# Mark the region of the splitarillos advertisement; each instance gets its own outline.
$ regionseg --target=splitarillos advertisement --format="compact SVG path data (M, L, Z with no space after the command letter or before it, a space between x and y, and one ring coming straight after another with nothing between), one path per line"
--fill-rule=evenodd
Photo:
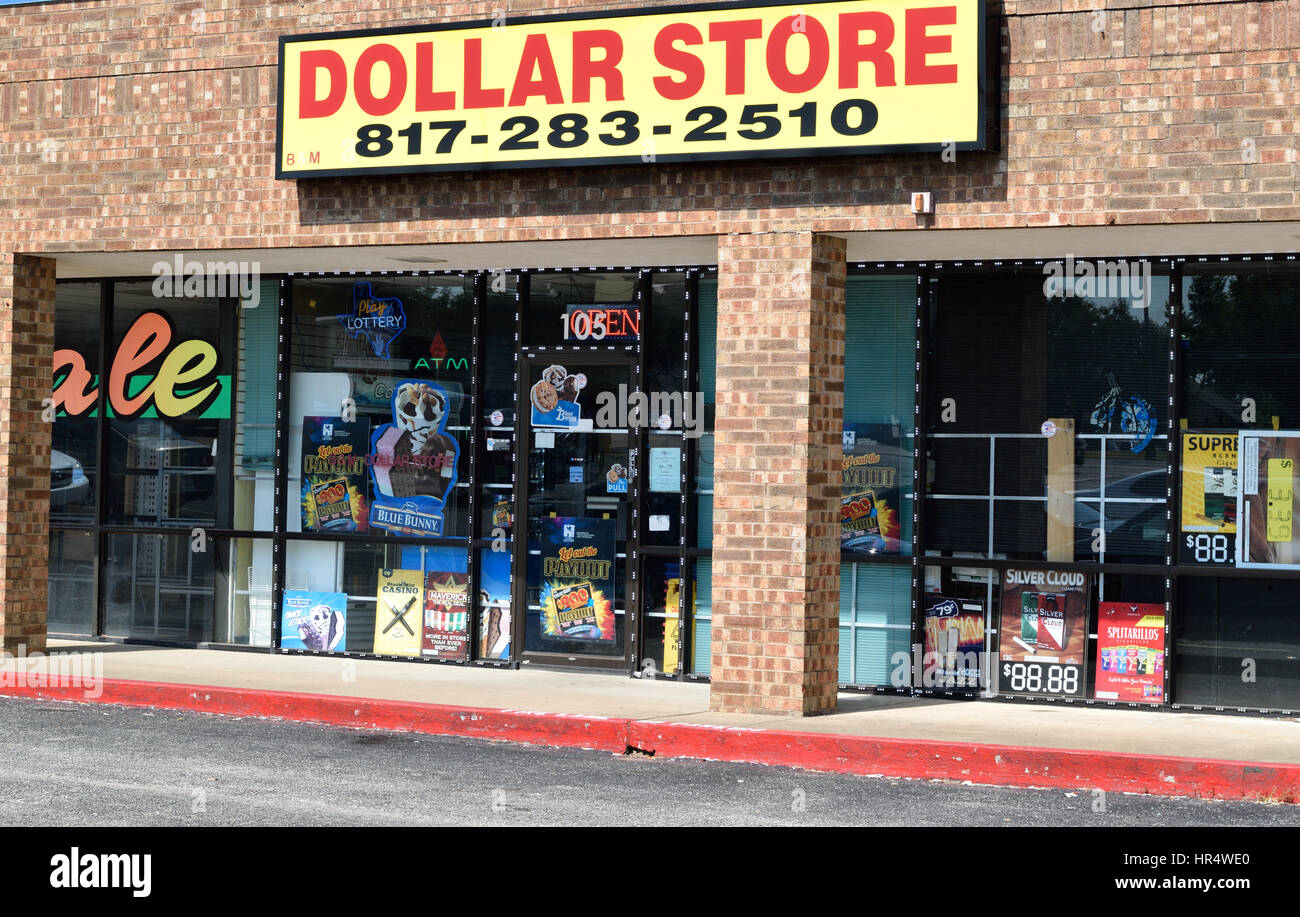
M1165 618L1165 607L1159 604L1133 604L1118 602L1099 603L1098 646L1095 699L1158 704L1163 702Z
M1029 568L1013 568L1005 571L1002 582L999 636L999 692L1037 696L1082 697L1085 691L1087 658L1088 578L1085 573Z

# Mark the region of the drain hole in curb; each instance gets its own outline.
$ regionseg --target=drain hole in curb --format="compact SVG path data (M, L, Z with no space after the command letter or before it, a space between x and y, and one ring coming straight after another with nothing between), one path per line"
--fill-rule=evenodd
M654 750L647 750L638 748L634 746L629 745L625 747L624 756L653 757L654 755Z

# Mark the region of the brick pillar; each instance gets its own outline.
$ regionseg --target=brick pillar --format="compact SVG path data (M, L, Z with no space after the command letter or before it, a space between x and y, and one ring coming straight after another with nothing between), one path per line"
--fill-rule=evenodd
M50 397L52 385L55 264L53 260L0 252L0 648L11 652L24 643L29 651L45 649L48 595L49 502L51 425L45 421L43 400Z
M836 709L838 676L840 454L842 439L845 317L845 240L803 231L724 236L719 242L717 353L717 406L715 430L711 707L714 711L798 715L826 713Z

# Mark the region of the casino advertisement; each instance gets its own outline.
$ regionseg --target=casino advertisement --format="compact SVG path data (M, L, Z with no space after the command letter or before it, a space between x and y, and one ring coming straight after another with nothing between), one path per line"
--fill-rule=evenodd
M446 501L456 482L460 450L459 441L446 433L452 402L446 390L438 384L415 380L402 380L396 387L391 400L393 423L379 426L371 435L370 468L375 493L370 512L370 526L400 535L439 536L443 534L443 513Z
M615 520L572 517L546 517L541 520L542 585L540 598L542 631L546 636L580 640L610 642L615 641L615 619L613 603L615 592Z
M423 615L423 655L428 658L462 661L469 659L469 598L467 573L431 571L426 574Z
M1237 562L1238 567L1269 569L1300 570L1300 534L1295 531L1294 520L1297 507L1296 464L1300 459L1300 432L1278 432L1240 431L1240 492L1238 498L1238 514L1239 520Z
M1165 607L1160 604L1133 604L1118 602L1101 602L1099 606L1098 638L1095 699L1158 704L1163 702L1165 623Z
M841 515L841 551L855 553L898 554L901 550L901 530L899 476L900 445L887 426L873 424L846 424L843 433Z
M984 602L953 598L935 594L927 594L924 616L925 625L922 676L923 687L961 687L980 688L985 649Z
M309 532L364 532L368 530L367 483L366 458L368 449L369 427L365 421L345 422L339 418L304 417L302 446L301 528Z
M618 15L501 16L496 20L282 36L278 66L276 178L287 179L351 175L607 164L989 149L989 103L997 89L996 35L985 37L985 0L811 0L801 3L723 3L628 12Z
M1036 696L1082 697L1085 691L1088 642L1088 577L1085 573L1015 567L1005 571L1002 578L999 636L999 692Z
M377 598L373 652L381 655L420 656L421 638L420 622L423 611L424 576L420 570L394 569L381 569L378 573Z
M1237 507L1239 487L1238 456L1238 435L1234 432L1184 432L1182 436L1181 499L1179 562L1183 564L1231 565L1234 559L1237 535Z

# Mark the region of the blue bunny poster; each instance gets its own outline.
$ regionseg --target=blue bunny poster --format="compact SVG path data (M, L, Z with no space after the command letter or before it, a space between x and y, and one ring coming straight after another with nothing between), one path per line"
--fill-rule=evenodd
M460 450L458 441L446 432L452 403L447 391L438 384L414 380L404 380L396 385L392 399L392 423L379 426L371 435L371 473L375 494L370 509L370 526L396 534L438 537L444 533L444 508L456 481Z

